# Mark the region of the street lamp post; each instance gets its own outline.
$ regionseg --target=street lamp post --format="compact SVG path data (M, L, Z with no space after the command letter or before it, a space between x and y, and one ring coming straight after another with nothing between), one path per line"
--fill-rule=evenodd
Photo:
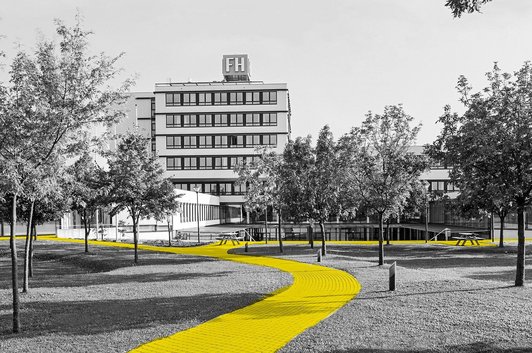
M199 213L199 192L200 188L198 187L194 187L193 189L196 193L197 204L195 205L197 206L196 209L197 227L197 231L198 243L200 243L200 232Z

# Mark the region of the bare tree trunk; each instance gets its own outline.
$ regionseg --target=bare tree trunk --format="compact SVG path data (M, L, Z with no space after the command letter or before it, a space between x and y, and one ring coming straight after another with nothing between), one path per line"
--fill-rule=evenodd
M283 253L283 249L282 230L282 213L280 209L278 212L278 229L279 241L280 253Z
M15 228L17 216L16 217L17 198L17 194L13 194L12 207L11 232L10 240L11 250L12 274L12 282L13 304L13 333L17 333L20 332L20 327L19 308L20 304L19 300L18 283L18 275L16 242L15 233Z
M266 245L268 242L268 212L267 207L266 205L265 216L265 235L264 233L265 240Z
M84 240L85 252L87 253L89 252L88 241L88 237L90 233L90 223L88 223L87 218L87 213L86 209L83 209L83 213L82 218L84 226Z
M525 249L524 214L524 205L520 204L517 208L518 220L518 237L517 256L516 277L515 282L515 286L524 286L525 274Z
M133 226L134 244L134 263L137 264L138 262L138 235L137 224L137 220L136 216L134 216L132 217L133 221Z
M386 222L386 241L387 245L390 245L390 223L389 218Z
M314 241L313 237L314 237L313 233L313 229L312 225L309 224L308 229L309 243L312 250L314 247Z
M169 241L168 246L171 247L171 238L172 230L174 230L169 227L171 227L169 219L167 220L168 230L168 239Z
M36 240L37 233L36 230L36 226L34 223L32 226L32 233L30 239L30 247L29 266L29 276L30 278L33 277L33 261L34 243L34 239Z
M27 294L29 287L29 273L30 251L30 239L32 236L31 231L32 233L33 217L35 201L32 199L31 203L28 220L27 227L26 239L25 244L24 270L23 277L23 288L22 292Z
M326 249L325 234L324 223L325 222L321 221L319 222L322 239L322 246L321 253L322 251L322 256L325 256L326 254Z
M504 247L504 237L503 233L504 229L504 221L505 217L500 217L499 215L500 219L500 230L499 243L499 247Z
M379 235L378 239L379 243L379 266L384 264L384 251L383 242L384 238L383 234L384 230L383 219L383 214L379 212Z

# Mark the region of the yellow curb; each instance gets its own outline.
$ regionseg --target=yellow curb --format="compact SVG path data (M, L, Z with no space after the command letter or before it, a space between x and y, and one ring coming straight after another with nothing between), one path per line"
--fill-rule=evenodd
M170 253L206 256L253 265L271 267L290 273L293 277L293 284L274 292L265 299L246 307L218 317L192 328L143 344L130 352L192 352L196 353L217 352L239 353L252 352L276 352L296 336L329 316L355 297L361 289L359 282L351 275L343 271L322 266L269 257L240 255L227 253L234 245L214 245L183 248L160 247L139 245L139 249ZM89 241L94 245L115 246L125 248L133 248L132 244L97 241ZM52 238L43 238L48 240L83 243L83 240ZM238 296L233 299L238 302Z

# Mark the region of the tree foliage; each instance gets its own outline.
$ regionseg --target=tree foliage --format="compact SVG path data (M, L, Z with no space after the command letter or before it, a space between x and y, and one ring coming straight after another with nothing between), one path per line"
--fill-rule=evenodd
M176 212L179 206L178 197L175 193L173 184L167 179L163 178L164 171L159 164L157 155L150 153L148 139L136 133L128 133L118 142L117 149L108 154L108 164L109 168L106 178L106 183L108 191L108 202L114 205L111 216L123 210L127 211L132 220L135 251L135 263L138 263L138 226L140 218L150 218L163 219L170 213Z
M379 218L379 265L384 264L383 235L383 222L390 214L396 214L404 208L415 187L420 185L415 182L427 167L427 162L424 157L410 152L410 148L414 143L420 126L411 127L413 118L405 113L401 105L385 107L383 115L369 112L360 128L353 128L351 132L342 138L340 144L344 152L343 163L344 168L343 179L344 189L356 197L351 202L354 206L363 207L374 212Z
M21 51L15 56L10 68L10 80L8 85L0 90L0 185L4 194L10 195L12 203L11 229L13 308L13 332L19 332L20 328L18 309L18 282L16 244L14 240L14 225L17 219L17 199L25 194L28 183L59 158L67 154L75 153L79 145L79 137L84 130L95 124L112 124L125 114L116 107L126 100L125 92L132 82L127 81L118 89L111 88L108 83L118 75L119 71L115 66L120 56L110 57L103 54L96 56L90 54L88 48L88 39L91 33L82 29L79 17L74 27L68 27L59 21L55 22L58 41L41 39L37 44L33 54Z
M492 0L447 0L445 6L450 8L454 17L461 17L462 14L467 13L480 12L481 6L491 1Z
M440 135L433 145L431 153L436 157L452 166L451 178L460 188L462 193L472 194L472 200L481 199L480 207L505 209L516 207L518 215L518 254L515 286L522 286L524 282L525 243L524 236L524 208L531 203L532 199L532 68L529 62L525 62L521 68L513 74L502 73L496 62L492 71L487 73L488 85L481 92L471 93L472 88L464 76L459 78L457 87L466 110L463 115L453 114L448 106L439 121L443 125Z

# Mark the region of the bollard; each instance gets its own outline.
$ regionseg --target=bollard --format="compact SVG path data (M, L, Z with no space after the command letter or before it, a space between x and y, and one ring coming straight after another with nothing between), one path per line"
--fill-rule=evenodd
M318 250L317 255L317 262L321 262L321 256L322 258L321 251L322 250Z
M395 291L396 285L396 262L395 262L390 266L389 271L389 290L391 291Z
M248 252L248 244L246 241L245 246L245 252Z

